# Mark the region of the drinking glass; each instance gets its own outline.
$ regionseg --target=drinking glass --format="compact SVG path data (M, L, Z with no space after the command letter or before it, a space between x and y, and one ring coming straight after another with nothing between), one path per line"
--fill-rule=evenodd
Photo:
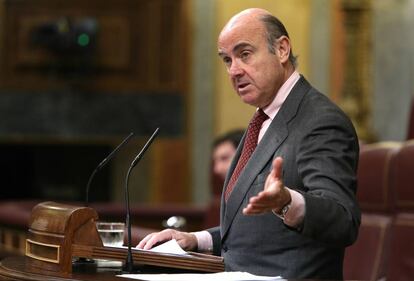
M113 246L111 247L123 246L124 236L125 223L117 222L97 222L96 225L104 246Z

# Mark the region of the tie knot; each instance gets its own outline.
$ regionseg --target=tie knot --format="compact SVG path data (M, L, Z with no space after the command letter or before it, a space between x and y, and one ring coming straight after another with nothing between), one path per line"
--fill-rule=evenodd
M268 117L264 112L262 109L258 109L252 119L252 125L261 126L263 123Z

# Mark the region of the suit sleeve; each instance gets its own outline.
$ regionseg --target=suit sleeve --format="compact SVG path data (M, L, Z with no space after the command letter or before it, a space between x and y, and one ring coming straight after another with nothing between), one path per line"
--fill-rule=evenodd
M296 159L299 175L303 182L304 187L303 194L305 201L305 216L301 230L302 234L321 242L334 246L348 246L356 240L360 221L360 211L356 199L356 172L359 154L358 140L352 124L346 116L339 111L330 109L331 110L322 110L308 119L307 128L303 134L300 144L297 149Z
M207 231L211 234L213 243L213 254L217 256L220 256L221 254L221 242L220 227L215 227L205 230Z

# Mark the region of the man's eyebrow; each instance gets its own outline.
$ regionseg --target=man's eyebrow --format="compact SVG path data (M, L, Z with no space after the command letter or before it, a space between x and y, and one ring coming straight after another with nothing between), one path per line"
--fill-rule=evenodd
M223 57L227 55L225 52L219 51L218 54L220 57Z
M246 47L252 47L252 45L248 43L244 42L241 42L234 46L233 50L231 51L236 52L237 52L241 49L245 48Z
M250 44L245 42L240 42L242 43L239 43L233 47L232 52L235 53L239 51L239 50L244 48L247 47L254 47ZM221 57L228 55L225 52L219 51L218 54Z

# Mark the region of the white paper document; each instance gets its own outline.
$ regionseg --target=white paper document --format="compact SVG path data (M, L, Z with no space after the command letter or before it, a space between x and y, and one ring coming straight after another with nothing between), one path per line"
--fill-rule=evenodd
M283 280L280 276L273 277L267 276L261 276L255 275L245 272L222 272L218 273L210 273L194 274L190 273L176 274L129 274L117 275L120 277L142 280L153 281L195 281L193 280L202 281L224 281L250 281L250 280L254 281L259 280L259 281L278 280L278 281Z
M150 249L149 251L161 253L168 253L173 254L186 255L187 253L187 252L183 250L175 239L173 239Z
M187 255L188 253L181 248L178 243L175 239L166 242L150 249L151 250L146 250L140 249L138 250L145 251L172 254L183 255ZM128 248L125 246L112 246L110 247L117 248ZM132 247L133 250L136 250L137 248Z

